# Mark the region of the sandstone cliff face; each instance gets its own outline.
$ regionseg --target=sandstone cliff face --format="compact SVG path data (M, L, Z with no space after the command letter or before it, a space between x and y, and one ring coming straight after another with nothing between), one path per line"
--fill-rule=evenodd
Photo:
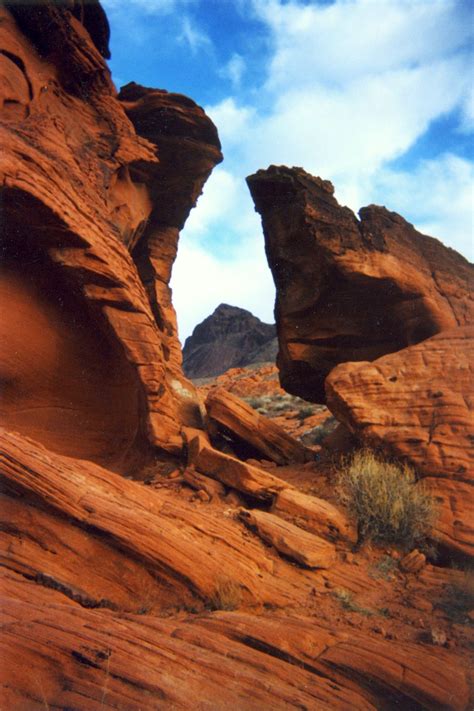
M374 565L387 564L380 551L354 555L355 528L337 502L315 496L315 480L322 475L316 462L280 467L269 461L245 462L213 448L201 424L194 387L182 376L168 282L178 232L212 165L221 158L215 130L198 107L185 98L129 84L117 98L106 67L108 25L99 2L43 2L30 4L6 3L0 11L2 229L0 376L2 383L0 461L1 704L4 709L153 710L159 708L376 710L469 709L468 629L439 614L431 638L446 648L432 649L423 636L431 629L429 597L441 607L445 587L464 583L463 572L430 567L416 550L408 556L411 566L398 566L400 551L389 550L394 569L392 582L374 575ZM300 459L301 447L258 419L236 422L234 437L249 439L267 456ZM239 405L222 399L214 414L215 426L227 434ZM457 487L443 524L447 533L462 504ZM317 488L328 492L327 474Z
M196 326L191 336L186 339L183 351L183 368L187 376L191 378L207 377L221 374L230 368L243 366L256 362L273 361L276 355L276 331L274 325L266 324L246 310L225 304L220 304L211 315Z
M318 402L326 401L329 408L360 442L410 462L438 501L440 513L433 535L450 551L468 555L474 554L474 531L469 518L467 502L473 499L474 452L472 347L473 283L474 269L463 257L434 239L420 234L400 216L375 205L360 210L360 220L347 208L340 207L334 197L332 185L298 168L272 167L247 178L258 211L262 214L268 260L277 286L276 315L280 349L278 359L281 384L290 391Z
M152 447L179 453L182 425L199 423L199 411L192 385L183 378L168 284L179 231L213 165L221 159L216 129L191 100L131 85L118 98L102 55L107 55L108 24L99 3L89 3L84 13L73 2L70 9L49 2L27 6L9 2L1 10L2 111L0 168L2 176L2 304L9 304L2 319L2 378L7 382L1 412L3 425L29 435L58 453L92 460L120 470L133 468Z
M302 169L273 166L246 179L257 209L262 216L267 256L277 289L275 311L280 349L278 359L282 385L288 391L316 402L325 402L324 381L333 368L340 363L351 361L371 361L381 356L420 342L444 330L466 324L473 314L473 301L469 283L473 276L472 266L461 256L434 239L420 234L400 216L381 207L370 206L360 210L360 220L347 208L338 206L331 183L311 176Z

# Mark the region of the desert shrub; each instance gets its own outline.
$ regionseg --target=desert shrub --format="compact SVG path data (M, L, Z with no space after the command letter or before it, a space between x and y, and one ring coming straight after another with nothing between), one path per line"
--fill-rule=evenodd
M229 579L223 579L218 581L215 589L209 601L209 606L211 610L236 610L241 604L242 599L241 590L238 584Z
M342 588L338 588L332 593L333 597L338 600L344 610L351 612L357 612L369 616L374 613L370 610L362 607L355 602L353 595L350 591Z
M338 487L341 497L357 520L359 535L362 540L373 540L374 542L399 544L406 548L423 544L435 520L435 512L434 501L416 481L413 469L408 466L386 461L370 450L359 450L343 466L338 478Z
M314 408L310 405L306 405L302 407L301 408L298 413L297 416L299 420L304 420L308 417L312 416L314 413Z
M399 569L398 561L387 555L385 555L370 567L369 574L373 579L383 579L389 581L393 581L395 572Z
M257 409L263 406L264 402L264 398L262 397L248 397L243 399L246 401L248 405L254 409Z

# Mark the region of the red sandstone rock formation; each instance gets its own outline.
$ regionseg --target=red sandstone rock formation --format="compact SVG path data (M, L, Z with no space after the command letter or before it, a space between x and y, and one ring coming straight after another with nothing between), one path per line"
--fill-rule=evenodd
M268 170L258 172L247 179L256 208L262 216L267 256L277 289L275 311L280 350L278 360L282 385L287 391L316 402L325 402L324 380L339 362L370 361L424 340L435 334L467 323L473 314L473 301L469 282L473 277L473 268L464 258L435 239L422 235L400 216L381 207L370 206L360 210L360 221L348 208L338 206L331 183L309 175L302 169L271 166Z
M179 231L213 165L221 159L216 130L200 108L185 98L129 84L118 99L104 60L91 38L104 50L107 23L99 4L90 3L81 23L76 13L51 3L26 6L8 3L1 11L1 33L3 84L2 149L0 168L2 175L2 304L9 304L2 320L2 378L7 382L2 407L2 423L35 438L56 452L93 460L119 470L132 470L152 447L178 453L182 447L181 424L198 424L200 415L192 385L182 377L174 314L169 297L168 283Z
M278 360L281 381L285 389L313 400L327 402L329 408L362 444L374 447L412 463L439 503L440 513L433 535L450 551L473 555L474 533L467 504L473 500L473 415L472 330L467 326L473 315L472 281L474 269L463 257L434 239L420 234L399 215L374 206L361 209L359 222L350 210L339 206L334 197L332 185L297 168L272 167L247 178L258 211L262 214L267 254L277 288L276 314L280 348Z
M329 407L364 444L385 450L389 454L409 461L423 477L429 477L423 481L440 504L440 515L435 525L435 535L442 544L458 552L474 555L474 528L472 518L474 499L474 423L473 412L474 406L472 353L474 340L472 326L446 331L419 344L379 359L372 363L342 364L333 370L326 381Z
M209 422L214 432L232 441L240 454L246 458L256 457L270 460L279 464L302 463L312 458L313 453L290 435L281 427L257 412L243 401L221 388L214 388L207 396L205 405Z
M215 130L199 108L183 97L130 85L117 97L106 67L108 26L99 2L45 2L32 4L6 3L0 11L2 98L0 169L2 173L2 302L0 368L3 389L0 438L1 523L1 707L17 711L49 708L100 709L289 708L346 709L468 709L467 650L470 640L444 617L430 637L454 648L433 650L418 635L430 627L429 614L419 603L430 589L441 604L444 585L464 583L464 574L425 566L421 572L395 571L393 586L372 573L377 561L369 550L353 560L354 531L344 512L294 485L302 465L269 473L263 463L248 464L213 449L201 428L199 405L192 386L182 375L167 282L178 232L207 175L220 156ZM240 522L237 489L266 544ZM391 604L384 628L366 622ZM195 500L186 482L208 495ZM352 612L340 604L354 595ZM403 608L407 588L414 594ZM139 469L142 480L129 480ZM196 468L186 467L185 453Z

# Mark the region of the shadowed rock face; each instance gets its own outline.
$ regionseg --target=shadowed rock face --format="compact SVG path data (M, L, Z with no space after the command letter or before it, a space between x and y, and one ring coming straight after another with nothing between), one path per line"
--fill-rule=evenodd
M469 293L469 282L473 269L465 259L433 238L422 235L400 216L381 207L371 206L359 210L360 220L347 208L338 206L331 183L311 176L302 169L271 166L267 171L260 171L246 179L257 210L262 216L267 256L277 289L275 311L279 342L278 364L283 387L290 392L316 402L325 402L324 380L334 366L347 361L370 361L424 340L443 330L465 324L472 313L472 300Z
M1 137L2 212L1 225L3 320L4 337L0 372L5 391L1 412L2 423L63 454L92 460L121 471L133 471L156 448L170 452L180 452L182 424L200 425L199 409L193 386L183 377L176 325L168 284L179 232L213 166L222 159L216 129L198 106L186 98L129 84L118 98L103 57L107 55L108 24L100 3L39 3L27 5L8 2L0 11Z
M244 309L221 303L210 316L196 326L191 336L186 339L183 351L183 368L188 377L197 378L218 375L233 367L243 366L253 363L274 360L276 353L276 331L274 325L264 323Z
M296 489L291 481L213 449L202 429L194 387L182 376L168 283L178 232L220 152L215 130L198 106L182 97L129 84L117 98L106 67L108 25L98 1L7 3L0 11L0 126L1 216L0 333L1 424L0 433L1 582L0 707L7 709L75 709L79 711L220 708L251 710L301 708L324 710L469 709L468 671L461 650L427 650L409 624L391 641L367 627L358 631L329 591L344 586L377 608L393 595L410 583L426 595L427 582L403 579L398 586L374 579L369 560L350 561L353 527L338 507ZM241 491L247 511L256 499L272 506L272 512L249 512L248 531L237 519L236 490ZM463 577L462 572L425 568L436 589ZM256 444L289 451L289 441L265 427ZM448 532L461 507L458 493L445 490L452 507L443 524ZM193 500L182 484L191 481L215 493ZM236 409L226 407L226 423ZM248 438L240 422L238 437Z
M474 532L468 511L473 495L474 460L472 334L473 297L472 292L474 269L460 254L419 233L399 215L373 205L360 210L360 220L348 209L337 205L331 183L309 175L299 168L272 167L247 178L255 204L262 216L268 260L277 286L276 315L280 350L277 361L283 388L316 402L327 402L328 407L361 443L412 463L439 504L439 516L434 528L434 536L448 551L470 556L474 554Z

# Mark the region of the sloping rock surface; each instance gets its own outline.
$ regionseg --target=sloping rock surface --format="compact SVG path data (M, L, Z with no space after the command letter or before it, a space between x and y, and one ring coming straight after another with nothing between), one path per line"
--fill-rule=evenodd
M43 2L30 4L6 3L0 11L2 93L0 174L2 179L2 306L9 304L2 316L1 376L7 385L1 407L1 418L4 425L27 434L59 453L92 460L121 471L134 470L155 446L176 454L182 447L181 425L199 424L200 416L195 390L181 372L174 317L167 286L179 230L213 165L221 159L216 130L203 111L189 99L129 86L119 102L102 54L107 54L108 24L99 3L69 4ZM160 265L153 256L157 241L163 245ZM164 210L163 203L176 205L176 215ZM145 118L153 123L154 131L148 131ZM156 308L156 291L160 291L160 308Z
M431 478L429 486L439 505L439 517L433 535L452 552L473 555L473 529L463 500L470 500L474 459L472 333L474 267L461 256L434 239L419 233L399 215L373 205L359 210L360 221L349 209L338 205L332 185L298 168L271 167L248 178L248 184L263 223L267 255L277 288L276 315L280 348L278 362L281 383L287 390L318 402L326 402L332 412L360 442L412 463L420 476Z
M473 267L460 255L434 239L421 234L400 216L384 208L371 205L360 210L358 220L351 210L338 204L331 183L309 175L302 168L271 167L246 178L257 210L261 214L268 260L277 289L275 312L279 343L278 363L282 385L287 391L315 402L325 402L324 380L338 363L353 361L370 361L424 340L442 331L468 323L473 313L472 279Z
M2 683L6 669L11 670L4 696L6 708L42 709L47 705L76 709L126 708L131 710L165 708L190 709L206 699L212 699L212 709L313 708L323 711L373 710L381 708L371 687L383 696L383 709L418 708L434 711L466 711L469 701L467 675L450 653L443 650L419 650L416 645L391 643L383 640L371 641L359 633L345 634L335 633L325 626L312 625L310 635L305 618L262 618L256 627L254 615L224 612L173 620L87 610L56 600L49 590L29 598L30 585L10 577L5 580L2 610ZM359 685L357 680L363 676L368 685ZM31 674L23 674L24 665Z
M222 388L215 388L209 392L205 404L208 418L214 432L234 441L247 458L256 457L263 458L281 464L296 462L302 463L311 459L313 453L290 435L281 427L259 413L239 398L227 392Z
M266 324L246 310L225 304L220 304L214 312L201 323L196 326L191 336L186 339L183 351L183 369L189 378L200 378L218 375L233 367L239 367L258 362L275 361L277 349L276 331L274 325Z
M457 552L474 556L474 528L471 514L474 495L474 387L473 359L474 327L465 327L446 331L417 345L379 359L371 363L343 364L334 369L326 381L329 407L364 444L385 450L387 454L409 461L421 476L428 477L424 483L439 503L440 514L435 525L435 536L444 545Z

